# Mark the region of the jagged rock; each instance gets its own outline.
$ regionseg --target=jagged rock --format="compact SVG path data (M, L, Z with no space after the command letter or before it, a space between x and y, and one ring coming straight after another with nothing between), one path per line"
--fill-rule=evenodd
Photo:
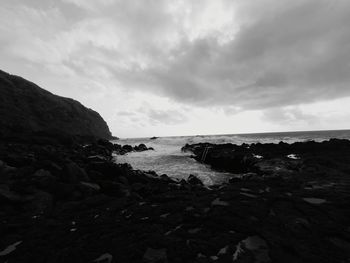
M203 186L203 183L199 178L194 175L190 174L187 180L188 183L192 185L198 185Z

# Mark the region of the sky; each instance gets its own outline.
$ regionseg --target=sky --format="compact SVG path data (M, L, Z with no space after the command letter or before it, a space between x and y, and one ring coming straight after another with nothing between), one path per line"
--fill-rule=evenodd
M247 133L281 131L341 129L350 128L350 20L350 1L345 0L31 0L0 0L0 69L21 76L58 95L73 98L100 113L108 124L113 135L123 138L130 137Z

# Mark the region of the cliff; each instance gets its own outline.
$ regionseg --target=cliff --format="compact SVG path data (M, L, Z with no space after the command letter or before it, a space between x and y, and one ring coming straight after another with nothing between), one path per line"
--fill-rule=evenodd
M41 88L35 84L20 77L9 74L0 70L0 135L5 137L15 134L46 133L86 136L90 136L107 139L111 139L111 133L106 123L98 113L84 106L79 102L69 98L66 98L55 95Z

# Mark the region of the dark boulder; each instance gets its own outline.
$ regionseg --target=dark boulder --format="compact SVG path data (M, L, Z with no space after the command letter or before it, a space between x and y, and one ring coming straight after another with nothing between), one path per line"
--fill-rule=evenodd
M194 175L190 174L190 175L187 180L188 183L192 185L198 185L203 186L203 182L197 177Z
M144 144L139 144L139 145L134 147L134 150L137 151L141 152L142 151L147 151L148 149L146 145Z
M77 183L79 181L90 181L90 180L85 170L84 169L79 167L76 163L72 162L66 164L62 172L62 180L65 182L73 183Z
M122 147L122 151L123 150L127 152L129 152L133 151L133 147L130 145L123 145Z

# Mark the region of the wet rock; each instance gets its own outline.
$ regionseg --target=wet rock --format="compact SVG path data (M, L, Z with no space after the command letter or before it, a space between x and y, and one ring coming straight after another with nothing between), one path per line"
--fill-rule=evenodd
M133 151L133 147L130 145L123 145L122 147L122 151L123 150L127 152L129 152Z
M197 177L194 175L190 174L187 180L188 183L192 185L196 185L203 186L203 182Z
M139 152L143 151L147 151L148 149L146 145L144 144L139 144L139 145L134 147L134 150Z

